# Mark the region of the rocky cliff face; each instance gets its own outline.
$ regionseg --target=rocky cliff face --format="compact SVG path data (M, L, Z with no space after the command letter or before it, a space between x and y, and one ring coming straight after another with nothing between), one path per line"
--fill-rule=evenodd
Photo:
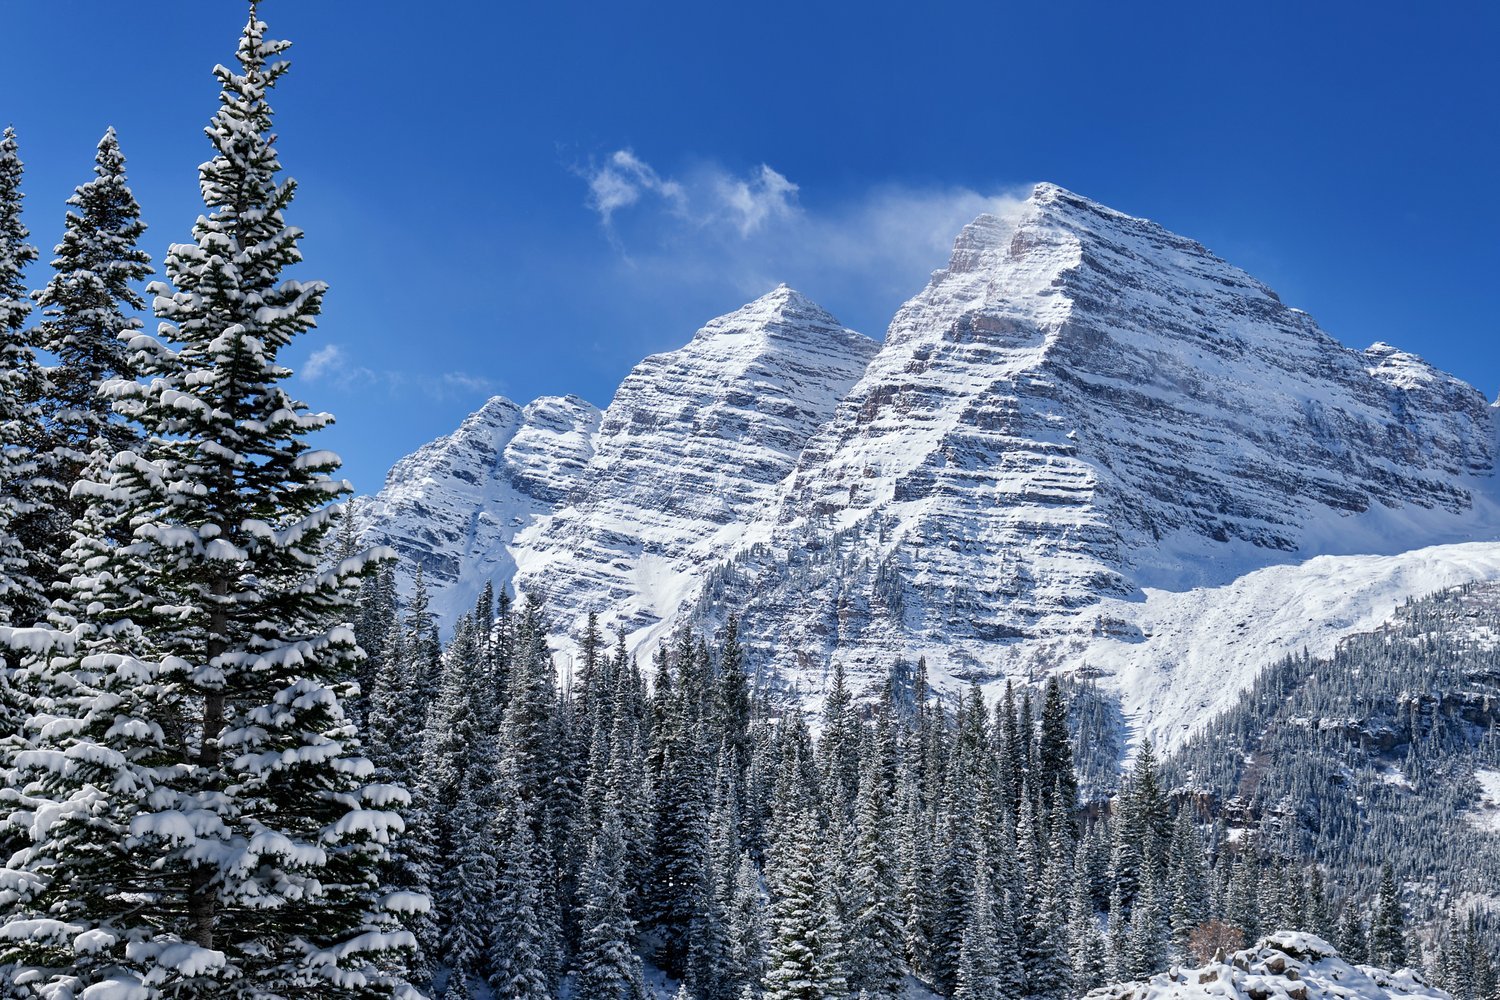
M1257 670L1229 630L1248 602L1290 623L1281 639L1315 648L1383 614L1408 589L1500 573L1500 547L1429 546L1500 539L1490 482L1497 454L1491 409L1475 389L1388 345L1350 350L1262 284L1193 242L1050 185L1040 185L1012 218L979 217L958 236L949 265L896 314L883 345L873 344L785 286L705 327L682 349L646 359L624 381L603 418L580 400L538 401L524 411L495 400L452 436L398 464L368 523L408 554L424 558L449 610L464 606L483 577L544 594L558 624L574 629L590 609L647 647L680 622L713 629L737 612L767 677L796 697L816 696L834 658L873 688L896 657L927 656L938 685L1090 666L1114 678L1127 715L1148 721L1160 707L1206 712ZM1187 661L1205 665L1188 677L1172 668Z

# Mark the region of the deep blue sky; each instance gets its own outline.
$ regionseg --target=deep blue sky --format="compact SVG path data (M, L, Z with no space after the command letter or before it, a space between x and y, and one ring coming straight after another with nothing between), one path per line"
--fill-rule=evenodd
M302 186L291 220L305 229L306 273L332 282L323 323L288 359L297 366L321 350L318 377L298 377L297 391L341 420L328 437L359 489L375 489L391 460L452 427L493 390L520 400L572 391L604 406L621 377L646 353L680 346L701 323L786 279L858 329L879 336L897 303L920 288L964 216L1028 183L1046 179L1193 237L1262 278L1354 347L1383 339L1420 353L1494 395L1500 378L1499 282L1500 6L1492 3L1005 3L507 4L265 0L272 34L293 39L293 69L276 95L283 161ZM208 153L201 130L216 105L211 65L231 58L245 7L231 0L8 2L0 13L0 119L16 125L28 167L28 221L39 244L56 242L64 197L87 173L94 144L107 124L119 128L155 258L187 234L197 212L195 167Z

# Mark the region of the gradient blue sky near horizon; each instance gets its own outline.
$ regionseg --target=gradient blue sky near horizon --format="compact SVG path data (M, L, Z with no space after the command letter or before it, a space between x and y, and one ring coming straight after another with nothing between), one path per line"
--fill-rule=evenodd
M304 274L331 282L321 326L290 352L297 394L340 418L321 442L340 451L357 489L374 491L393 460L451 428L493 392L524 402L541 394L574 392L601 406L640 357L682 345L699 325L786 281L872 337L945 260L953 235L972 216L1044 179L1191 237L1259 277L1351 347L1388 340L1464 377L1493 399L1500 384L1500 340L1495 305L1500 269L1500 6L1489 3L993 3L491 4L262 0L272 35L293 39L293 68L274 95L283 164L301 185L289 219L306 230ZM15 124L26 165L26 220L38 245L50 248L60 232L64 198L88 173L94 146L107 124L118 127L157 262L199 214L195 168L209 153L201 130L216 106L212 65L230 61L246 9L238 0L11 2L1 7L0 121Z

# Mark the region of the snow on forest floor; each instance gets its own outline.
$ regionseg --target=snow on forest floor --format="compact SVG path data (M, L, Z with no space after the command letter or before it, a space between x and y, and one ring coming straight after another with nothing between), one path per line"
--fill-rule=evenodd
M1500 834L1500 771L1484 769L1479 769L1474 775L1481 789L1479 801L1469 815L1469 823L1478 830Z

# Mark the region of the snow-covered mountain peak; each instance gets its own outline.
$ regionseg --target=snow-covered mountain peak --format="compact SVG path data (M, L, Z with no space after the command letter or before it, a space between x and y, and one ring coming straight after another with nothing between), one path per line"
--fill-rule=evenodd
M510 579L516 569L508 547L516 534L553 509L573 489L591 454L601 411L586 401L572 395L542 397L523 407L502 396L491 397L450 435L432 441L394 465L380 494L355 505L355 514L365 540L393 546L403 558L403 590L414 567L421 565L434 593L434 610L450 623L455 612L471 604L486 581Z
M1050 185L1041 187L1009 218L981 215L958 236L953 261L897 312L880 352L800 457L776 507L746 534L755 544L717 574L693 613L713 621L735 608L750 634L777 637L763 648L786 676L817 690L816 671L835 658L873 685L894 657L926 655L934 670L960 680L989 678L1073 662L1060 648L1086 649L1074 638L1115 628L1116 604L1140 602L1145 592L1224 586L1261 567L1296 563L1318 554L1390 554L1427 545L1495 536L1495 508L1487 493L1496 447L1491 415L1477 391L1411 357L1367 355L1340 344L1257 280L1191 240Z
M696 332L687 350L699 342L717 341L706 349L721 354L732 349L728 343L736 340L755 351L797 351L805 349L819 350L818 340L831 340L845 344L869 340L864 336L846 328L831 314L803 294L783 283L751 302L729 313L711 320Z
M1362 352L1371 375L1396 387L1404 389L1429 388L1439 386L1460 387L1465 390L1471 389L1467 383L1437 368L1418 356L1382 342L1376 342Z

